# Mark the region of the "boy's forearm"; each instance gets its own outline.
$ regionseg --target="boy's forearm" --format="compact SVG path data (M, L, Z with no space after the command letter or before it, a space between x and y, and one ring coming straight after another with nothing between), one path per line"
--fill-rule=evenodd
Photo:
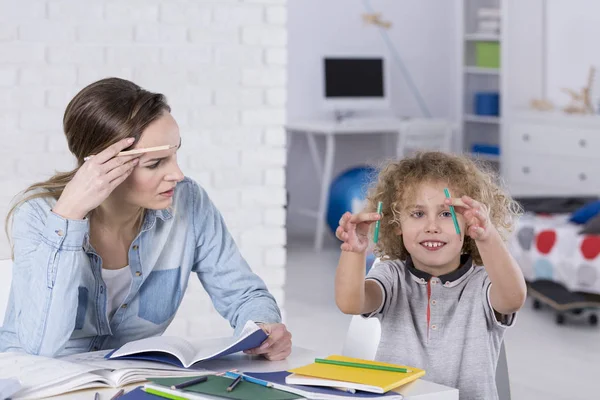
M499 233L495 230L485 242L477 242L477 246L488 275L492 284L490 295L490 299L494 310L502 314L510 314L519 310L525 302L527 289L523 275L519 266L508 250Z
M365 296L365 283L366 253L359 253L342 251L336 272L335 281L335 297L338 308L343 312L347 314L360 314L363 308Z

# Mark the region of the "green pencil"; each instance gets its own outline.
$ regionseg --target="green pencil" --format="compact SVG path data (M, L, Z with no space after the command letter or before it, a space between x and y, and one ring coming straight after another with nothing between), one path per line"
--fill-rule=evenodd
M164 398L175 400L188 400L187 398L170 394L171 393L167 393L150 388L144 388L144 391L151 394Z
M374 243L376 243L378 242L379 232L381 221L381 217L380 219L376 221L374 232ZM383 203L380 201L379 200L377 207L377 213L381 216L382 211L382 207Z
M449 207L452 217L452 218L455 228L457 234L460 235L460 230L457 219L455 211L454 206L450 205ZM446 187L444 190L446 198L450 198L450 194L448 189Z
M393 372L408 373L412 371L405 368L397 367L392 367L368 364L349 362L316 358L315 363L329 364L333 365L351 367L377 370Z

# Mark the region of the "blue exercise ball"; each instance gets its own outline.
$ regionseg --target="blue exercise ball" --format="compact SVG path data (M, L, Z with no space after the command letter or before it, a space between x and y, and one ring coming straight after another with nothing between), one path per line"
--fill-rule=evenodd
M366 272L368 275L368 273L372 267L376 258L375 254L374 254L370 252L367 254L366 261Z
M345 171L335 178L330 186L329 193L329 200L327 212L327 223L330 229L334 234L339 225L339 221L342 215L346 212L356 213L361 211L364 207L366 203L366 197L368 188L375 178L377 172L374 168L366 166L358 166Z

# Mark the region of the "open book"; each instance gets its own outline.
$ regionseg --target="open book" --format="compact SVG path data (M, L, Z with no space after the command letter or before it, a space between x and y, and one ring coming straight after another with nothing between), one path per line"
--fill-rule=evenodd
M147 338L128 343L113 352L108 354L107 358L113 360L133 359L138 360L156 361L186 368L202 361L206 361L260 346L268 336L263 330L252 321L248 321L239 337L211 339L203 341L198 344L193 344L181 338L165 336Z
M173 377L196 376L210 373L204 370L188 370L157 363L142 361L113 361L104 359L108 351L85 353L55 359L23 353L0 353L0 376L17 379L22 388L10 397L15 398L44 398L82 389L93 388L116 388L132 383L145 381L149 377Z
M0 353L0 377L18 379L21 389L12 398L44 398L82 389L95 388L116 388L155 377L176 377L197 376L213 373L197 367L186 369L159 362L145 361L146 353L139 355L142 360L118 359L110 359L109 355L115 352L110 350L77 354L59 358L51 358L14 352ZM255 324L249 321L240 338L228 338L199 341L197 347L211 352L213 358L256 347L268 336ZM164 361L161 356L157 361ZM135 354L130 358L136 358ZM150 361L153 357L147 357Z

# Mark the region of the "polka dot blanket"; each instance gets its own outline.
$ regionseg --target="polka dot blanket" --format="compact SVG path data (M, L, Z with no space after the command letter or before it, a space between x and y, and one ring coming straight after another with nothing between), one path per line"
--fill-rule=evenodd
M568 222L570 214L543 215L525 214L518 222L509 240L509 249L519 264L527 281L534 281L540 279L547 279L560 283L571 291L577 291L600 294L600 235L585 235L579 234L582 226Z

